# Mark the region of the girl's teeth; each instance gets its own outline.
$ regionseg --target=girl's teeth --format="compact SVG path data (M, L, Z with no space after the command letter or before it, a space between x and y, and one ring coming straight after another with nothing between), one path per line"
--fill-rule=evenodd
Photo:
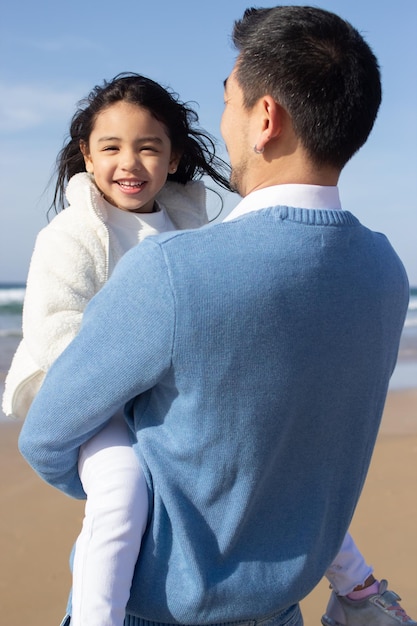
M140 187L142 184L142 182L135 182L119 181L119 184L123 186L130 187Z

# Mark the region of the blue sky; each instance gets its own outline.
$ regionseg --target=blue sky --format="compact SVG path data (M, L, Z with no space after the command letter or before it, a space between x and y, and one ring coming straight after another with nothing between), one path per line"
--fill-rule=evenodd
M248 6L274 6L277 2L252 3L248 0L199 0L111 1L73 0L69 3L44 1L22 2L3 2L0 26L0 255L0 282L24 281L36 233L47 223L46 214L50 201L50 189L45 192L77 101L86 95L93 86L123 71L135 71L146 75L174 89L184 101L193 101L202 125L218 139L220 152L224 150L219 128L223 105L223 81L233 66L235 54L230 41L232 25ZM383 81L383 102L376 125L367 144L345 169L340 180L340 191L344 208L351 211L366 225L387 234L406 266L411 284L417 284L417 0L323 0L312 4L338 13L362 32L379 59ZM238 201L237 196L226 198L225 209L230 210ZM307 4L309 0L290 2L286 4Z

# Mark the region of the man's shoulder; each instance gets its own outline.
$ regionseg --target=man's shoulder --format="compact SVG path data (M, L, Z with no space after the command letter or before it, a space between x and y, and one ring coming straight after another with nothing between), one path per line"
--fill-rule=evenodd
M192 228L168 231L146 238L141 245L147 242L152 245L153 244L166 248L177 246L179 247L189 245L194 241L201 241L208 236L216 237L215 236L217 228L220 224L207 224L197 228Z

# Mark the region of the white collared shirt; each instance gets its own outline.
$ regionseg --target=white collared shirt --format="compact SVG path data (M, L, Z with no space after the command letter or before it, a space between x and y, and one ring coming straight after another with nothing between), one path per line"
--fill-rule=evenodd
M341 210L341 205L337 186L324 186L300 184L284 184L267 187L257 190L249 194L239 202L239 203L223 221L230 221L247 213L273 206L289 206L297 208L310 209L333 210Z

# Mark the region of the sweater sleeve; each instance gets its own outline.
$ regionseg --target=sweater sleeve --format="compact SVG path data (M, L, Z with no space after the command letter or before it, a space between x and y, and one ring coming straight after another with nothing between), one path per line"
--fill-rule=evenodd
M84 493L78 474L77 466L79 447L101 429L119 407L155 385L171 365L174 334L174 301L163 255L157 242L147 240L134 248L123 257L109 281L87 306L80 331L75 339L53 365L32 405L20 434L19 445L22 454L39 475L50 484L72 496L82 498Z

